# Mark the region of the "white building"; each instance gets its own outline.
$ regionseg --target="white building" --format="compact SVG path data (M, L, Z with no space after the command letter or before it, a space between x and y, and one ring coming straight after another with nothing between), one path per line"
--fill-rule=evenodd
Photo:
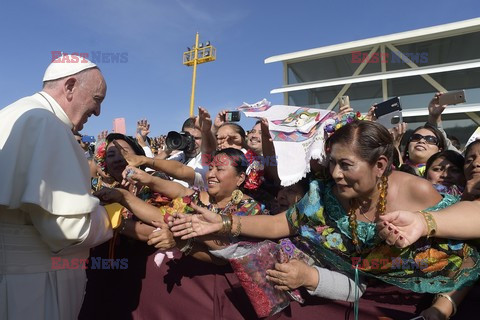
M443 114L444 125L448 133L455 135L464 143L480 123L480 18L463 21L388 35L273 56L266 59L264 63L282 62L284 71L284 86L274 89L270 93L284 93L284 104L332 109L337 105L339 96L348 95L352 106L364 114L372 104L397 96L401 97L404 119L412 130L423 122L428 114L427 105L435 92L465 89L466 103L448 107Z

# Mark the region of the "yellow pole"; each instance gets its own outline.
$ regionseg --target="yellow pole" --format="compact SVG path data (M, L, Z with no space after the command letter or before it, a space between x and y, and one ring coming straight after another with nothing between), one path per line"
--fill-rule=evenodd
M193 71L192 86L190 104L190 117L194 117L194 99L195 93L196 73L197 64L198 52L198 47L199 35L197 31L196 36L194 52L194 58Z

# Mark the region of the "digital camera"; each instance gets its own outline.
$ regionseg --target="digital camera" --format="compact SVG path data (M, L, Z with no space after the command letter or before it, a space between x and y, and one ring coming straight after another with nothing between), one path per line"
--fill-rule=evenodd
M173 150L178 150L190 152L194 150L195 148L195 140L193 136L188 132L180 131L182 132L170 131L167 135L165 142L166 144L168 149Z

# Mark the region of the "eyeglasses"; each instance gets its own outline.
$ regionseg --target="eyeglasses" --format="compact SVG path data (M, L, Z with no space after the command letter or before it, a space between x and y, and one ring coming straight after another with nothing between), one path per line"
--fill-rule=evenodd
M427 144L434 145L438 145L438 138L432 135L428 135L424 136L420 134L416 133L410 137L410 141L413 142L417 142L421 140L422 138Z

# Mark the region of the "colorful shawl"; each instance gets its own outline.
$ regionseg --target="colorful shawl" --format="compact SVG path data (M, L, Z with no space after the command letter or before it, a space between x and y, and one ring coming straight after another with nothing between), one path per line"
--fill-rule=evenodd
M310 171L310 159L316 159L322 162L325 158L324 145L326 134L323 128L326 120L330 118L334 113L327 110L323 110L314 108L279 105L271 106L269 102L265 99L252 105L245 104L237 108L248 117L267 118L269 125L269 129L273 142L277 159L274 164L270 162L268 165L277 165L278 174L281 181L281 185L286 186L292 185L306 176Z
M435 293L452 291L472 284L478 278L480 269L479 254L476 249L463 242L439 238L421 239L406 249L399 249L393 246L389 246L378 237L375 224L358 221L358 236L361 242L362 252L357 254L351 240L351 234L347 214L333 194L332 189L334 185L333 181L325 182L315 180L310 183L309 192L294 206L287 211L287 219L292 226L297 229L304 242L304 250L308 250L311 255L319 265L349 273L353 276L356 265L361 275L376 278L401 288L421 293L426 292ZM456 202L457 198L445 194L443 200L435 206L426 210L431 211L439 210Z

